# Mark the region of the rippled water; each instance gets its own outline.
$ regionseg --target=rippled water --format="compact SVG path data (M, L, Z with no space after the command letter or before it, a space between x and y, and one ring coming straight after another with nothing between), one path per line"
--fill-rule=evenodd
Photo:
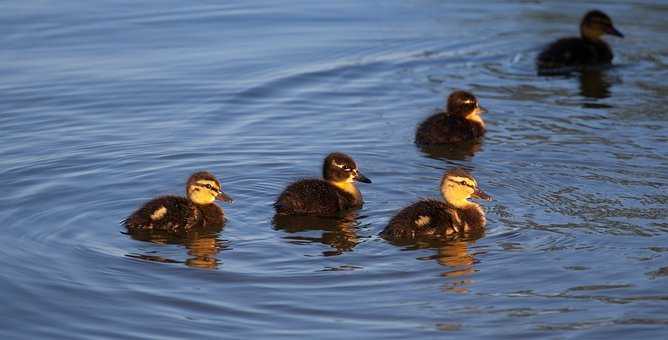
M105 2L10 1L0 11L0 75L0 190L0 241L0 334L4 338L247 338L251 337L368 338L453 335L463 337L573 337L598 338L643 336L660 339L668 330L668 181L667 56L668 6L646 2L610 2L595 5L554 2L517 2L501 4L474 1L459 5L439 1L299 2ZM470 169L496 201L487 204L488 230L481 239L432 247L395 247L377 236L394 212L420 197L435 197L442 172L456 165ZM224 206L229 220L223 230L204 230L186 237L129 237L117 223L142 202L158 194L181 193L188 174L205 168L217 174L236 203ZM343 222L319 221L283 224L273 220L272 200L293 179L319 175L322 156L335 149L351 154L374 183L360 186L367 205ZM538 77L532 62L543 43L576 32L580 15L594 6L608 12L626 39L608 38L616 53L614 68L564 76ZM443 104L443 97L456 88L472 90L489 110L487 137L477 150L420 150L412 144L415 125Z

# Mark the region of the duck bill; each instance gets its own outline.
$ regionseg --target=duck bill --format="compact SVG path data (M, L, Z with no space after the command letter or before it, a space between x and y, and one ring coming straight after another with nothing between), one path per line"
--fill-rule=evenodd
M624 35L614 27L612 26L610 26L606 31L607 34L615 36L622 38L624 38Z
M474 198L482 199L487 201L491 201L492 199L492 197L484 192L478 188L476 188L476 189L472 195L470 195Z
M233 199L228 195L221 191L220 191L216 199L224 202L229 203L233 202Z
M354 177L355 181L366 183L372 183L372 181L361 173L357 173L356 177L355 178Z
M484 114L488 112L488 111L485 107L479 106L474 110L475 115L476 114Z

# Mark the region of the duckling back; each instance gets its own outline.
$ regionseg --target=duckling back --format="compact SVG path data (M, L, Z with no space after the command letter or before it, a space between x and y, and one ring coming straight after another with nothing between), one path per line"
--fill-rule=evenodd
M362 207L362 200L357 198L326 181L317 179L305 179L294 183L288 186L279 196L274 204L277 214L299 215L337 216L342 212L349 209Z
M459 235L480 233L484 230L485 222L484 214L477 205L471 205L470 207L458 208L441 201L431 199L419 201L403 209L392 218L381 234L382 237L394 241L412 241L421 238L439 238Z
M168 231L185 230L206 225L222 225L224 220L222 209L214 204L199 206L185 198L176 196L163 196L154 199L148 202L138 209L122 222L127 229L131 231L136 230L161 230Z
M579 66L606 64L610 64L613 58L613 54L608 44L602 40L588 40L576 37L559 39L547 46L537 57L537 64L539 68L544 69Z
M444 113L438 113L423 121L418 127L416 133L415 142L419 145L426 145L449 144L475 140L483 136L485 132L484 126L477 122L467 119L463 117Z
M381 234L382 237L391 240L413 240L420 237L436 237L453 233L456 227L453 217L448 205L443 202L432 199L419 201L403 209L392 218Z

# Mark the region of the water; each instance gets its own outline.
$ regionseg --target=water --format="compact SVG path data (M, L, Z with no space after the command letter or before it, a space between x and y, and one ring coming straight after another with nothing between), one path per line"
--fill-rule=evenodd
M1 162L0 335L4 338L163 338L391 338L452 336L486 338L512 337L663 338L668 330L668 182L667 55L668 7L650 2L579 4L520 2L497 4L473 1L458 5L438 1L236 2L119 1L19 2L4 2L1 16L0 147ZM437 197L439 176L454 165L469 168L495 200L486 205L489 229L481 239L435 247L397 247L377 237L394 212L420 197ZM225 191L237 200L225 208L229 220L223 230L206 230L183 239L156 237L150 242L125 235L118 222L143 202L159 194L181 193L188 174L206 168L221 177ZM346 221L283 226L273 222L272 200L290 180L319 175L322 156L336 149L351 154L374 183L360 186L367 205ZM608 12L626 39L608 38L616 53L615 68L557 77L537 77L532 62L543 43L577 31L576 23L586 10L596 7ZM487 137L477 150L420 150L412 144L415 125L443 104L443 98L455 88L472 90L489 110Z

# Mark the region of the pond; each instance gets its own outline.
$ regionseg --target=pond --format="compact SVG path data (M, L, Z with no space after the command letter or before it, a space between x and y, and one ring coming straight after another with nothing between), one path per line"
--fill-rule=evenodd
M77 1L5 2L1 16L0 113L0 219L2 227L0 257L1 336L14 339L163 338L392 338L454 336L472 338L563 337L664 337L668 326L668 84L667 6L648 1L565 4L561 2L401 1L273 2ZM377 236L396 211L422 197L439 197L438 184L443 172L454 167L467 168L495 201L483 203L489 224L483 237L435 246L396 246ZM203 168L217 175L235 203L223 205L228 220L223 229L201 230L186 237L127 235L119 222L145 201L160 194L182 194L187 176ZM275 220L272 203L283 188L296 179L319 176L323 157L334 150L349 153L373 183L360 185L365 207L343 220L285 224ZM533 62L541 47L559 37L577 34L580 17L592 7L606 11L626 38L606 37L615 52L614 67L558 76L537 76ZM471 90L486 108L487 133L483 143L469 149L420 149L413 143L416 124L444 105L444 98L455 89Z

